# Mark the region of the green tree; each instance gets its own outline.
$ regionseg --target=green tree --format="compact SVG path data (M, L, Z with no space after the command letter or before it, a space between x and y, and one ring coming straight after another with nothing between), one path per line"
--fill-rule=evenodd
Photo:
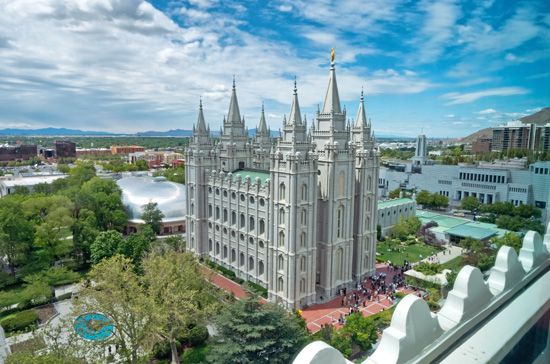
M143 212L141 218L146 224L150 226L153 231L157 234L160 234L162 227L162 219L165 217L158 207L158 204L155 202L149 202L143 206Z
M97 229L102 231L107 230L113 230L122 231L127 222L127 216L122 203L121 190L113 180L105 180L98 177L95 177L84 183L81 189L81 195L78 197L80 206L94 212L97 223Z
M89 274L89 279L95 284L85 286L80 292L76 307L83 312L101 312L110 318L115 329L113 337L106 344L116 344L118 348L117 353L121 358L123 363L137 364L141 357L150 351L155 341L155 333L152 327L154 320L154 302L148 296L139 276L135 273L135 269L131 260L120 255L116 255L108 259L104 259L93 267Z
M432 202L432 197L428 190L421 190L423 191L418 192L416 196L416 200L417 204L422 205L430 206Z
M24 278L25 283L24 288L22 295L26 304L33 303L43 303L48 301L53 295L52 289L48 283L45 277L39 274L32 274Z
M154 302L155 323L152 328L162 339L169 342L172 354L172 363L179 363L178 338L182 335L188 336L191 328L200 324L204 324L214 309L216 300L212 299L213 295L212 286L206 282L202 274L200 266L195 256L191 253L180 253L172 252L165 255L152 254L143 261L144 279L148 294Z
M78 214L72 226L73 241L74 247L74 253L81 263L85 263L90 257L90 248L99 233L97 226L97 221L93 212L87 209L81 209Z
M37 227L35 235L34 245L38 250L37 254L42 258L44 262L48 262L51 265L57 260L66 256L70 253L72 248L71 227L74 221L71 215L71 204L68 206L59 206L48 213L44 220L44 222Z
M69 174L68 180L71 185L82 186L85 182L89 181L96 176L96 172L93 163L87 162L78 162L76 166L70 169Z
M122 254L127 257L131 259L136 266L140 266L142 258L151 250L151 242L154 240L155 236L151 229L147 226L137 233L134 233L129 236L121 241L118 249L118 253Z
M461 208L465 210L472 211L477 210L481 204L479 200L476 197L470 196L466 197L464 197L461 201Z
M5 257L12 276L15 276L15 270L18 265L26 263L29 259L29 253L33 236L33 227L27 220L24 215L21 205L7 198L0 199L0 255Z
M112 257L116 254L120 252L120 248L124 243L124 238L120 232L112 230L100 232L90 247L91 255L91 259L94 264L96 264L103 260L103 259Z
M400 189L399 187L392 191L391 190L388 196L390 199L394 199L399 197L401 192L401 187Z
M522 240L520 236L516 233L511 232L507 232L501 237L497 237L493 239L492 240L492 244L493 243L499 248L504 245L505 246L509 246L516 250L516 253L518 253L522 246Z
M257 298L251 297L236 302L222 311L216 318L216 327L219 333L214 339L214 343L209 357L212 362L221 364L228 363L238 363L247 364L267 362L272 363L289 363L296 352L302 348L307 339L307 333L300 325L295 316L290 314L278 305L270 303L262 304L258 302Z
M137 160L135 164L137 169L137 170L142 171L147 171L149 168L147 161L143 160L139 159L141 160Z
M396 224L391 228L390 236L397 239L404 240L410 235L415 235L422 225L420 220L415 216L405 217L401 216Z

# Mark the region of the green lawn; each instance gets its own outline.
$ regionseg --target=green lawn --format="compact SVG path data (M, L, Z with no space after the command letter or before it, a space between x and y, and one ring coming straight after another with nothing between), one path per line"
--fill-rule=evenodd
M464 258L463 256L459 256L455 258L454 258L447 262L442 264L441 267L444 269L449 269L458 272L464 264Z
M412 262L416 262L429 256L435 254L441 250L437 248L424 244L415 244L407 246L402 245L398 247L399 251L390 251L389 247L387 243L378 243L377 248L377 254L376 259L380 261L387 262L388 260L395 264L402 265L405 260ZM422 255L422 258L419 256Z

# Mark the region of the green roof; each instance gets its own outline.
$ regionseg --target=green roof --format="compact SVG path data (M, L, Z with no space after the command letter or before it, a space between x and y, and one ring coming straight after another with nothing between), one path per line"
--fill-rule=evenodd
M241 176L243 182L248 175L250 178L251 184L255 182L256 177L260 178L262 183L264 183L270 178L270 174L268 171L249 169L239 169L241 170L236 170L232 172L232 177L234 182L235 180L236 182L237 176Z
M378 202L378 208L384 208L396 206L413 202L413 200L409 198L397 198L395 199L387 200Z
M451 228L446 231L447 234L465 238L468 237L479 240L483 240L498 234L497 229L492 229L476 226L475 223L468 223L462 225Z
M430 222L435 222L439 225L431 229L435 232L439 232L460 237L470 237L479 240L483 240L496 235L501 236L508 230L500 229L494 224L478 222L463 218L450 216L427 211L417 210L416 215L424 225Z

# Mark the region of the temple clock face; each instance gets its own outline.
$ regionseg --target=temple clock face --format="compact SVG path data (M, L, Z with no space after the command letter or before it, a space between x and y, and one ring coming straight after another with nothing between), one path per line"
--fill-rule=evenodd
M78 335L86 340L95 341L103 341L109 339L114 333L115 329L110 318L101 313L86 313L77 317L74 322L74 330Z

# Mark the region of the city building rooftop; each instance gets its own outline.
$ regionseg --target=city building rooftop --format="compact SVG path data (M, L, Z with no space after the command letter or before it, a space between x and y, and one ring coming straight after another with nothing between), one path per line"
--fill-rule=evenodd
M411 203L415 201L409 198L396 198L391 200L379 201L378 204L378 209L386 208L401 205L407 203Z

